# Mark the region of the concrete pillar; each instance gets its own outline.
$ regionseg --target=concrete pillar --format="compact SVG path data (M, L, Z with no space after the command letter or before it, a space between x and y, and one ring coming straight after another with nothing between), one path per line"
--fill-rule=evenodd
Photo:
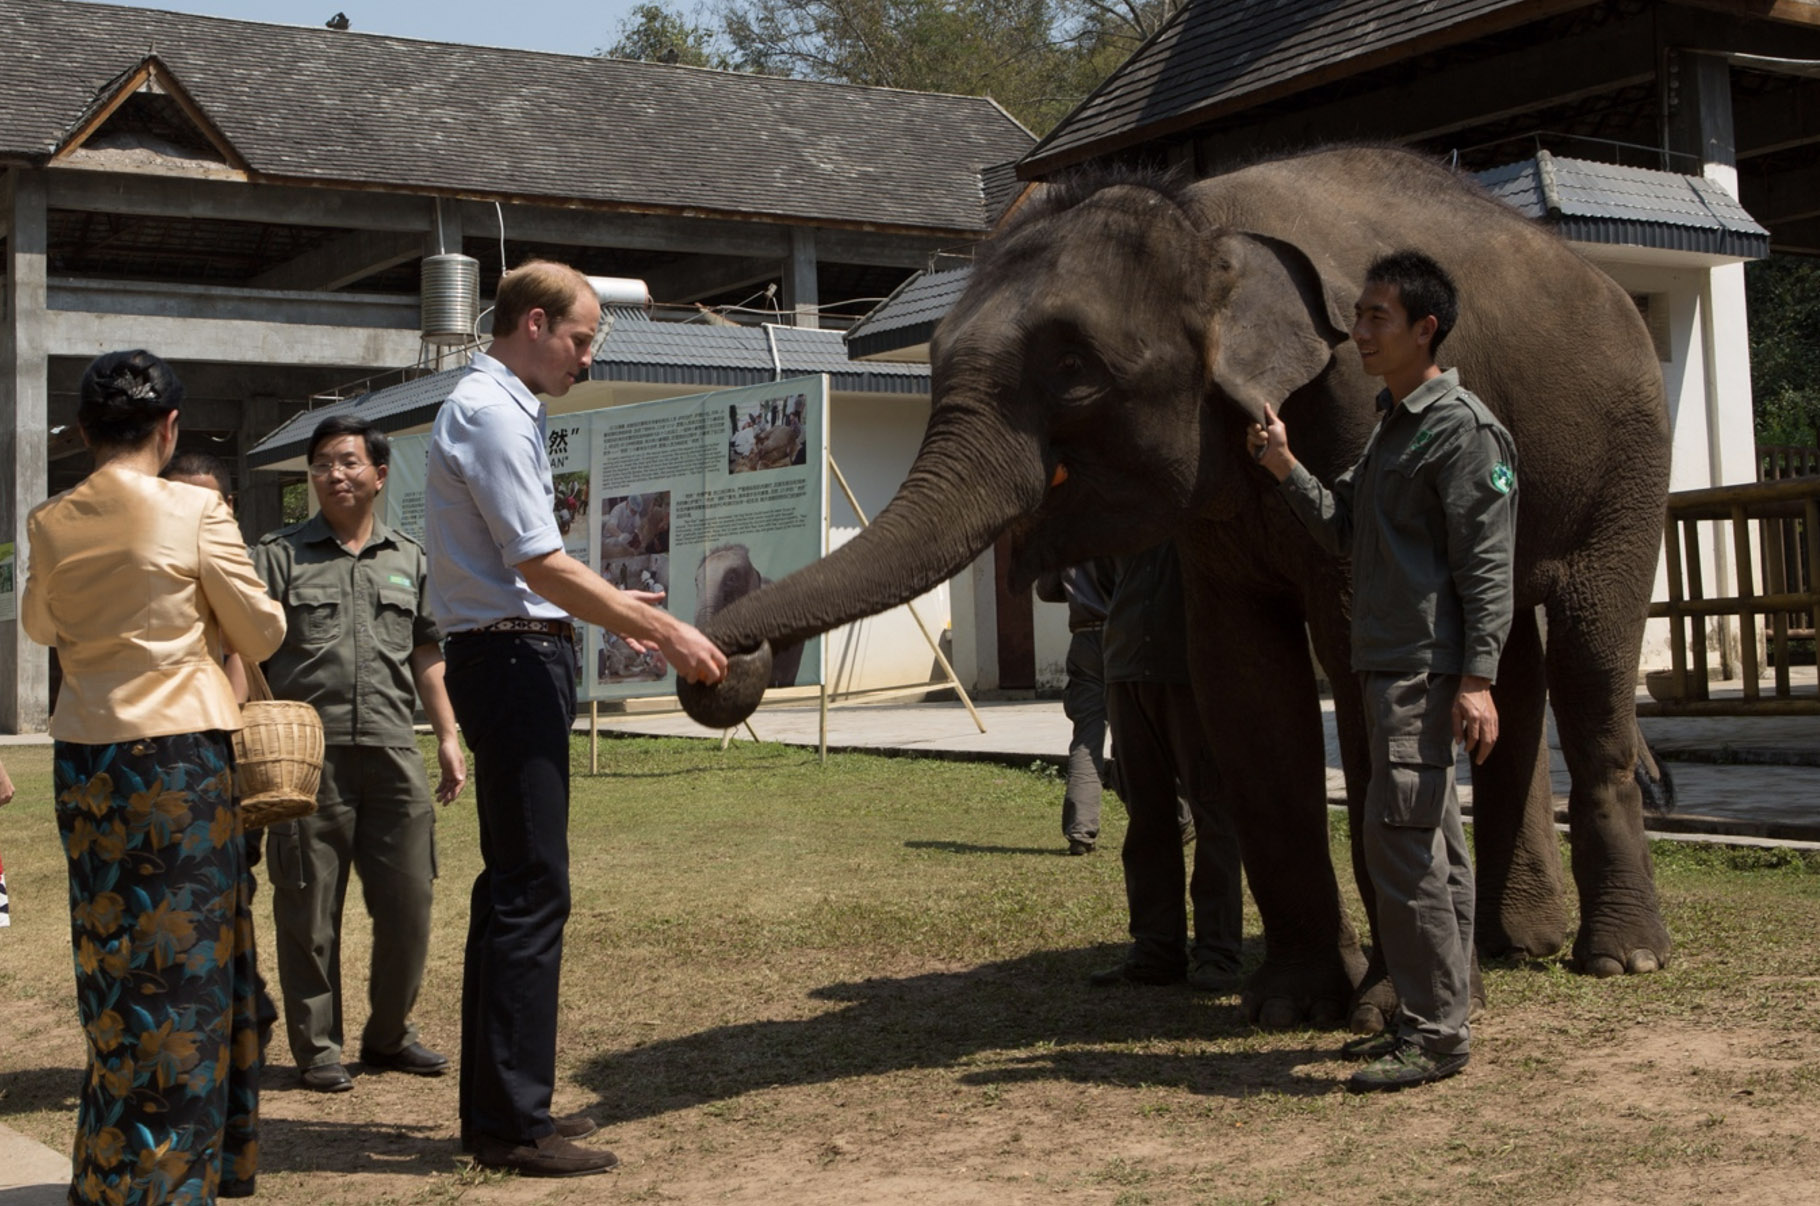
M249 544L282 524L282 487L276 474L252 471L247 457L254 446L279 425L280 408L277 398L254 396L243 401L237 435L235 476L237 493L236 513L243 535Z
M791 233L791 255L786 264L784 276L784 308L793 313L794 326L819 328L819 300L816 270L817 263L815 229L808 227L793 227Z
M1752 482L1756 479L1755 437L1743 264L1730 264L1709 269L1700 291L1699 314L1707 436L1707 483L1714 486ZM1671 170L1701 176L1738 197L1730 65L1721 57L1684 51L1670 51L1664 74L1665 143L1673 152ZM1715 562L1710 593L1737 593L1738 574L1733 562L1730 523L1712 523L1703 534ZM1729 616L1710 620L1709 639L1718 647L1722 677L1730 678L1737 661L1738 634Z
M47 490L48 351L46 337L47 282L46 277L47 223L44 177L41 171L10 168L0 191L0 224L7 234L2 317L0 321L0 540L16 544L15 586L21 596L29 569L25 522L29 511L45 498ZM49 719L48 651L29 640L16 618L0 621L0 731L12 733L43 731Z

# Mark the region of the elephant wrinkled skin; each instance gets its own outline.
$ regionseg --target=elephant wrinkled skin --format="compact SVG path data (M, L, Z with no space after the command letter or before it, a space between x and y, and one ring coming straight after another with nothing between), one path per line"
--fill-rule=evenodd
M1566 942L1565 896L1549 787L1543 700L1552 699L1571 780L1571 844L1582 921L1572 949L1579 968L1598 975L1655 970L1670 955L1642 824L1633 687L1665 507L1670 442L1661 376L1649 336L1625 292L1556 238L1434 162L1400 151L1348 147L1281 159L1186 185L1141 179L1049 185L980 250L970 286L932 341L934 407L919 455L897 496L869 530L826 559L726 608L705 629L727 651L778 647L903 602L955 573L1007 530L1014 550L1013 579L1176 536L1185 563L1194 676L1208 736L1238 817L1246 869L1264 923L1267 957L1245 988L1248 1014L1272 1026L1353 1016L1355 1028L1378 1026L1393 1003L1380 969L1367 967L1343 913L1327 849L1322 728L1310 650L1331 670L1346 783L1355 820L1368 776L1358 685L1350 674L1348 566L1320 552L1245 450L1244 428L1271 403L1295 433L1297 457L1328 483L1357 457L1374 422L1376 390L1346 336L1368 262L1408 246L1432 254L1459 282L1462 314L1442 353L1514 435L1522 485L1516 565L1517 616L1494 691L1504 735L1473 776L1479 948L1487 955L1555 953ZM691 691L723 716L757 705L756 692ZM1353 866L1376 918L1355 840Z

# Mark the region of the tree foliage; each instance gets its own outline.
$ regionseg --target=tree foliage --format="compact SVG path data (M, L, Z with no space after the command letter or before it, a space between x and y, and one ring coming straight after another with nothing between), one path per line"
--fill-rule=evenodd
M600 53L607 57L726 69L734 66L722 48L718 31L710 24L695 20L661 2L647 2L634 5L620 21L615 42Z
M714 0L692 20L662 0L646 0L621 21L610 55L656 61L669 61L856 84L992 97L1035 133L1047 132L1177 9L1184 0Z
M1746 266L1752 384L1757 438L1760 444L1820 446L1820 262L1803 257L1773 256Z

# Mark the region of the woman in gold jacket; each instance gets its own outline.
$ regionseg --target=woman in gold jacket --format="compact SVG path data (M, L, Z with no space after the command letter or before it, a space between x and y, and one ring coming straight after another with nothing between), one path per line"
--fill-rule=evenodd
M284 615L254 572L234 520L217 492L158 478L176 443L182 385L164 361L146 351L107 354L90 365L82 381L78 423L96 466L85 482L37 507L28 518L29 566L20 614L30 638L57 648L64 676L51 723L57 815L69 862L77 999L89 1054L73 1156L72 1203L201 1201L251 1194L255 1182L258 1055L253 1006L254 960L248 877L233 786L231 734L242 722L219 656L222 638L247 657L262 661L283 641Z

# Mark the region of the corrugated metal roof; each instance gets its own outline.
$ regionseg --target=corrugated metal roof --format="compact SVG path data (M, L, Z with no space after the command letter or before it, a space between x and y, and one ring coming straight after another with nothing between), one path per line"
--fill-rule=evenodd
M840 331L790 327L716 326L634 320L616 324L591 367L592 380L684 385L705 390L759 384L777 379L827 373L833 391L885 395L926 395L930 388L930 368L919 364L855 364L848 360ZM469 370L462 366L295 415L249 452L249 464L259 468L300 455L316 425L331 415L355 413L390 432L429 423L458 378Z
M860 359L928 342L935 328L964 291L971 275L971 263L959 267L918 273L846 332L847 353L851 358Z
M1022 163L1046 167L1088 158L1099 144L1129 140L1137 131L1181 125L1191 114L1285 86L1313 72L1420 39L1431 45L1449 29L1505 10L1535 6L1532 0L1190 0L1117 70L1039 142Z
M532 198L969 232L989 228L980 172L1023 155L1033 138L991 100L601 58L470 46L54 0L6 0L0 7L0 157L40 163L69 137L85 114L150 53L166 66L257 177L372 186L408 192Z

